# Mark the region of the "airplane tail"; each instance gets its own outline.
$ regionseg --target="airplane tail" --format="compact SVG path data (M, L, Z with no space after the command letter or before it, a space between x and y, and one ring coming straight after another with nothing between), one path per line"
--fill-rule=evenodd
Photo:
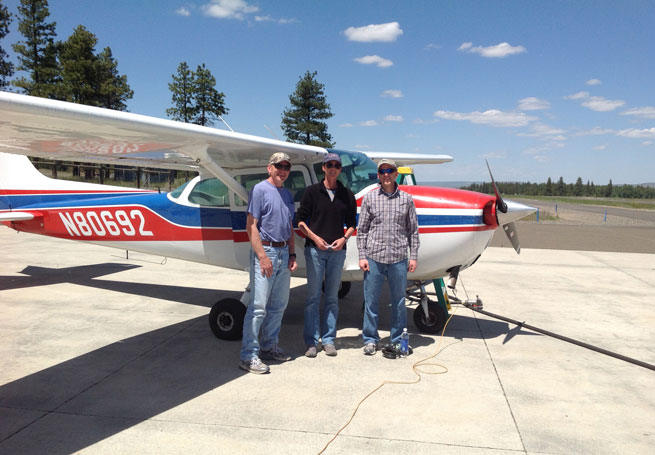
M42 174L30 161L26 156L0 152L0 210L10 210L18 208L29 201L34 202L34 196L38 197L39 193L48 194L58 194L63 195L67 193L123 193L127 191L134 192L143 192L143 190L129 189L121 187L82 182L53 179Z

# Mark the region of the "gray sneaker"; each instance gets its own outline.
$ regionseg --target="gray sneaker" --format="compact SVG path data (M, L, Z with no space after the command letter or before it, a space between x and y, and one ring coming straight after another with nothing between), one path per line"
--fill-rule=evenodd
M373 355L376 353L377 349L377 347L375 343L367 343L364 347L363 351L364 355Z
M268 350L260 350L259 355L261 359L268 360L272 360L282 362L290 361L292 357L286 353L276 344L272 349Z
M326 344L328 345L324 345L323 348L324 349L327 356L336 356L337 354L337 350L334 344Z
M305 356L309 358L315 358L317 355L317 350L316 346L309 346L307 349L306 353L305 351Z
M239 364L239 368L248 372L256 374L264 374L269 373L270 369L266 364L262 363L258 356L254 356L250 361L240 360Z

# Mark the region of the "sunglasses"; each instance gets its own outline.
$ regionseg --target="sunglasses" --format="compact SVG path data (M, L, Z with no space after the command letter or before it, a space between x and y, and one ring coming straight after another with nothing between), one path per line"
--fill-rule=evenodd
M277 170L281 170L290 171L292 165L288 164L275 163L274 166Z
M379 168L378 173L382 175L388 174L391 174L397 171L393 168L386 168L384 169L380 169Z
M326 164L325 162L325 167L329 169L333 168L337 169L341 169L342 166L341 163L335 162L327 162Z

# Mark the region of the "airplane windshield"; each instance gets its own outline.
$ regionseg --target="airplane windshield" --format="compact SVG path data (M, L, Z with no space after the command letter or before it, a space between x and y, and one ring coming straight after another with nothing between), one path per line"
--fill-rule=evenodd
M377 173L377 167L375 163L363 153L342 151L330 149L329 153L336 153L341 157L342 165L342 171L338 179L346 186L350 188L355 194L370 185L378 182ZM321 163L314 164L314 170L319 181L323 180L324 176Z

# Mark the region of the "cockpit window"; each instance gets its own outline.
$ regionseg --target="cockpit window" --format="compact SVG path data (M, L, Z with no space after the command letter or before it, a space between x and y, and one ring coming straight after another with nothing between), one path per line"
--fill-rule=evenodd
M188 185L189 181L186 182L174 190L169 193L171 197L176 199L179 198L182 193L187 185Z
M353 193L357 193L368 186L378 182L377 173L377 166L372 160L362 153L354 152L347 152L335 150L329 150L330 153L336 153L341 157L342 165L342 171L339 176L339 180L353 191ZM318 181L322 181L324 177L322 166L322 162L314 164L314 168Z
M188 199L190 203L198 204L202 206L223 207L229 207L228 187L225 184L216 178L209 178L201 181L194 187L189 195Z

